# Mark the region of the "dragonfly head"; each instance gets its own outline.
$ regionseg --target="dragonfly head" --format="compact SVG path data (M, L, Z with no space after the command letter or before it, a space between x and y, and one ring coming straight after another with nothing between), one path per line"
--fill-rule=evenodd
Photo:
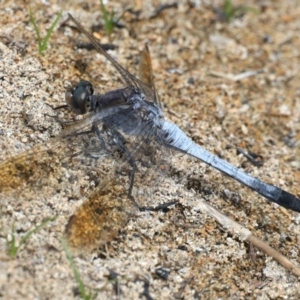
M78 83L74 88L74 86L67 90L65 97L67 103L69 107L74 113L79 114L84 114L91 109L91 96L92 96L94 92L93 87L91 83L83 80Z

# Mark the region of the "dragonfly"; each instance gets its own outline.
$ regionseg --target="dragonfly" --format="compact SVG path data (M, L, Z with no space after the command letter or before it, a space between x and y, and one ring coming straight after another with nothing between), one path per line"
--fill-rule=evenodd
M208 151L194 142L175 124L165 119L157 91L154 84L150 53L147 44L141 55L139 79L130 73L105 51L94 38L71 14L68 15L82 33L86 35L97 51L103 55L118 71L125 83L125 87L97 95L91 83L84 80L67 90L65 96L68 107L76 114L83 115L83 119L73 122L64 129L60 135L43 144L37 145L30 150L8 159L0 164L0 193L6 194L15 192L15 198L25 194L25 200L37 196L31 189L46 190L50 186L56 191L69 183L65 178L69 168L102 170L102 177L98 186L87 195L86 199L70 218L66 226L65 235L70 246L81 251L90 251L103 244L114 239L129 220L137 215L141 208L139 203L146 203L153 195L154 186L159 186L166 176L170 163L167 158L175 152L190 156L205 163L253 190L270 201L293 211L300 212L300 199L287 191L253 177ZM103 170L109 164L113 165L110 171Z

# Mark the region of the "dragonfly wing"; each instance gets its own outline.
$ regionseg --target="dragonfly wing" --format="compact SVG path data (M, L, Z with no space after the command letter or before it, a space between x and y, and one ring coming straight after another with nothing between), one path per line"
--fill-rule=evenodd
M76 211L71 217L66 227L65 234L69 245L75 252L84 253L90 252L100 246L112 240L118 235L119 231L123 229L130 219L136 215L138 211L138 208L132 198L128 197L128 177L125 176L109 176L98 188L89 195L85 201ZM110 174L115 175L115 171Z
M16 194L26 200L25 191L29 191L28 199L35 196L34 191L41 189L46 186L54 191L63 188L63 183L68 186L68 181L65 177L71 176L68 170L75 170L80 169L80 166L86 167L92 165L101 169L101 163L91 157L95 157L108 156L112 149L104 149L103 144L110 144L109 137L104 134L101 141L92 130L93 125L97 124L98 128L101 128L105 122L114 115L110 112L101 111L103 113L92 113L84 119L74 122L65 128L58 137L50 139L48 142L34 146L33 148L16 156L7 159L0 164L0 194L4 193L6 198L10 195Z
M86 35L93 45L97 51L108 59L116 69L122 77L128 86L130 86L137 90L139 90L145 94L147 98L147 101L157 103L157 97L156 92L151 88L154 86L149 86L141 80L140 80L130 73L124 68L113 58L103 49L92 35L70 14L69 15L69 16L76 25L80 31ZM151 66L151 61L149 53L149 49L148 51L148 64L149 66L149 62ZM151 69L152 71L152 66Z
M149 49L147 44L145 44L145 46L141 54L139 68L139 78L149 89L144 90L144 94L146 95L146 98L157 104L160 108L162 106L161 105L157 91L155 87L153 72L151 58Z
M139 66L139 79L149 87L152 88L153 86L153 74L151 60L148 46L145 43L145 46L141 54Z

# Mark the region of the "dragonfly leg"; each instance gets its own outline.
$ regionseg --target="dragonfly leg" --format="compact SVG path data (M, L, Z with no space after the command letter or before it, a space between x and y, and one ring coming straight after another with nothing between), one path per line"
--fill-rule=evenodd
M134 183L134 179L136 170L137 170L137 166L134 158L127 147L126 146L126 141L120 132L115 129L104 127L104 129L110 141L109 144L117 147L116 151L120 153L123 158L125 154L125 158L128 162L131 167L131 171L129 172L129 176L130 182L128 192L128 196L131 196Z
M102 134L97 125L95 124L93 124L91 130L91 132L94 132L97 136L97 137L99 140L101 144L103 150L104 149L106 151L108 151L107 146L106 148L105 142L102 136Z
M139 207L139 210L142 211L160 211L167 212L169 211L169 207L178 203L178 202L179 201L176 200L172 201L165 203L159 205L154 207L150 206Z
M68 137L73 137L77 136L90 134L92 133L96 133L97 137L99 140L103 149L106 150L107 150L106 145L105 147L105 142L102 136L102 134L97 125L95 124L93 124L90 130L81 131L72 133L72 134L65 136Z

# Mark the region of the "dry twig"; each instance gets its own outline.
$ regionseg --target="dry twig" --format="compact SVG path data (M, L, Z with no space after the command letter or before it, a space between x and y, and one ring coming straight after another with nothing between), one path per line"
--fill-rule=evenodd
M234 221L222 213L221 212L204 201L199 198L199 206L202 212L205 212L212 217L227 230L234 234L238 236L240 240L245 241L245 240L251 243L256 247L265 253L273 258L286 269L296 276L300 278L300 269L291 262L288 258L281 254L276 250L252 234L251 231Z

